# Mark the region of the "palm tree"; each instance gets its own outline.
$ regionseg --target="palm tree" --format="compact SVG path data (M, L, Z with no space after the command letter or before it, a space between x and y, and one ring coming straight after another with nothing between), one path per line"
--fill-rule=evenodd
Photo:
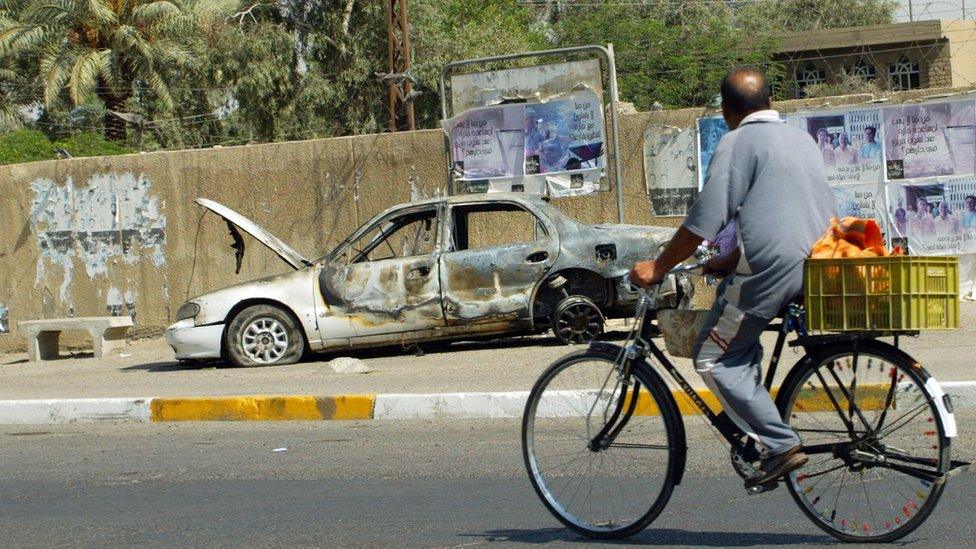
M173 107L169 86L179 78L179 69L189 60L190 52L197 39L197 24L217 11L213 0L8 0L20 9L10 10L6 18L0 17L0 57L11 54L27 56L36 68L36 77L42 87L44 105L49 106L65 94L73 105L79 105L97 98L107 110L104 120L105 137L122 141L126 135L125 120L111 113L125 113L127 101L138 90L150 91L166 109Z

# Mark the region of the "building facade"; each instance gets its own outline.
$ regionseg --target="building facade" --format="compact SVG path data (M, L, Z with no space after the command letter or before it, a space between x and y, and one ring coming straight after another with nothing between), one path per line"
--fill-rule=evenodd
M863 27L824 29L790 33L779 37L780 41L775 59L786 67L785 80L778 83L780 97L805 98L804 88L812 84L844 82L846 75L854 75L876 82L883 88L893 90L970 86L976 83L976 21L932 20Z

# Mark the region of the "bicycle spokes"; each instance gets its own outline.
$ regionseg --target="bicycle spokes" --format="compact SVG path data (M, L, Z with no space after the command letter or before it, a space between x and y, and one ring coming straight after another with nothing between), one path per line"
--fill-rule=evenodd
M803 469L790 475L791 492L827 529L841 532L849 538L870 539L896 535L902 528L914 529L941 481L948 465L948 442L939 432L937 411L929 402L919 376L910 375L905 364L882 353L861 352L829 357L810 367L790 397L787 420L800 436L810 461Z

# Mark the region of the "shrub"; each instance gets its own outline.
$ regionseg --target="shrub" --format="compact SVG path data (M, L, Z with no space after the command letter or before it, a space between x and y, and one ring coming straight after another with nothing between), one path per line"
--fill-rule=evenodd
M29 162L56 158L55 145L48 140L44 133L36 130L18 130L0 134L0 164L9 164Z
M65 139L56 141L53 145L56 148L64 149L74 157L93 156L107 156L133 153L135 150L123 143L107 140L102 135L93 133L77 133Z
M123 144L107 140L102 135L91 133L79 133L52 143L41 131L33 130L18 130L0 134L0 165L31 162L58 158L57 149L63 149L74 157L97 156L106 156L133 153L134 149Z

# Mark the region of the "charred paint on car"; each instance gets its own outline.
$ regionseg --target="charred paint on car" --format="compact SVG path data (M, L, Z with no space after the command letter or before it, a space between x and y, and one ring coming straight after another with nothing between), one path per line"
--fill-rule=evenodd
M500 193L439 198L393 207L375 216L327 255L310 261L246 218L221 204L201 198L196 201L270 248L295 271L252 281L199 296L190 301L201 307L191 322L182 319L170 329L178 358L220 357L222 341L203 342L217 332L210 328L205 338L187 337L187 330L204 326L229 325L235 314L248 304L261 303L279 307L298 319L310 350L357 347L483 335L543 331L551 325L551 315L560 301L570 296L587 295L610 318L631 314L636 293L622 279L636 261L655 256L674 231L670 228L629 225L589 225L578 222L540 197ZM532 234L519 241L474 247L469 216L495 212L514 212L533 223ZM193 349L181 349L174 342L195 341ZM499 227L491 235L498 240L505 227Z

